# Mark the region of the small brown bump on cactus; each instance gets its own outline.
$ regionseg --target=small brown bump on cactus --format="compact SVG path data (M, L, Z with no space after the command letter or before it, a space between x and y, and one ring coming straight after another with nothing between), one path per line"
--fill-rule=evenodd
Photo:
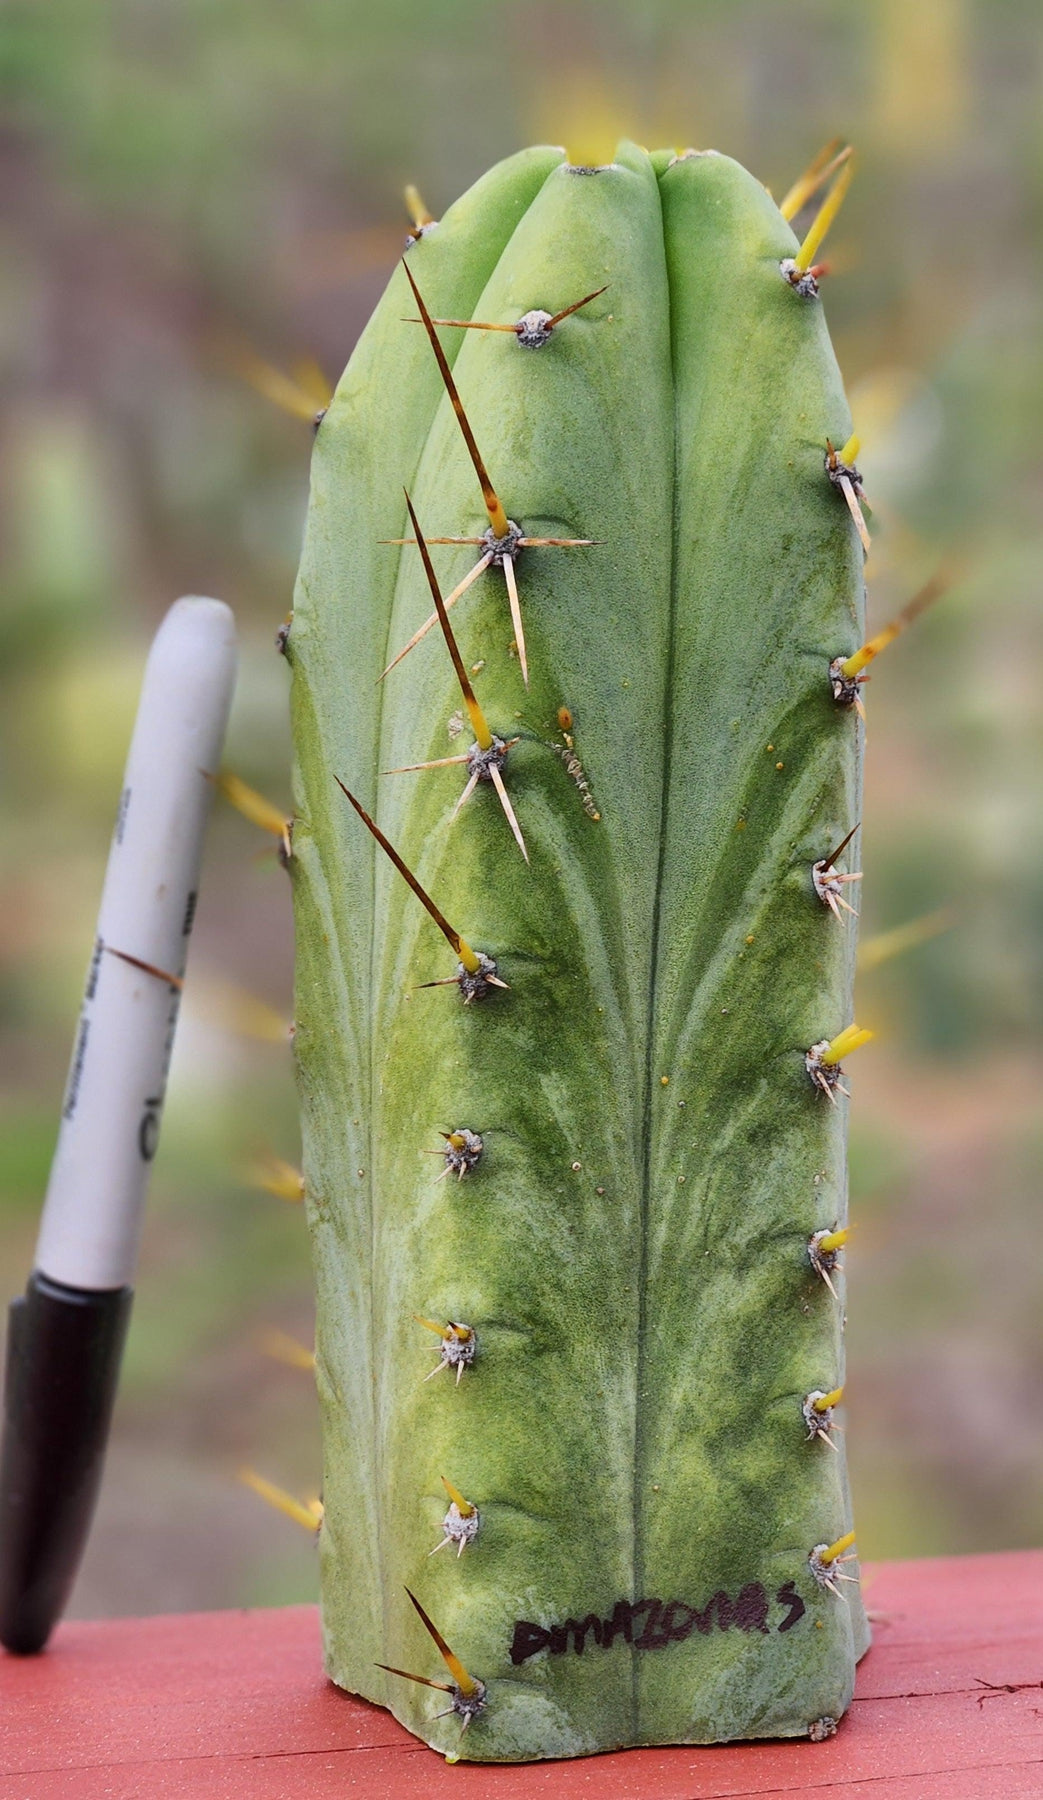
M840 165L833 184L818 210L795 257L783 259L780 265L781 274L802 298L814 298L818 293L820 276L825 272L823 266L815 264L815 256L836 218L850 185L855 166L853 150L845 158L839 159Z
M275 632L274 641L280 655L287 656L289 639L293 618L293 613L291 609Z
M499 323L449 318L432 317L431 323L436 326L461 329L469 329L513 334L522 347L531 349L543 347L548 343L554 330L562 321L589 304L606 291L608 283L551 315L542 309L530 309L514 323ZM422 319L406 319L406 323L423 323Z
M836 1105L834 1089L850 1097L849 1092L843 1085L840 1078L843 1073L841 1059L872 1039L873 1032L852 1024L831 1040L823 1040L811 1046L805 1054L805 1066L812 1083Z
M182 991L184 984L183 977L162 969L151 963L105 943L102 947L106 953L114 956L125 963L160 980L178 992Z
M407 1587L406 1592L453 1678L451 1683L438 1682L379 1662L376 1666L405 1679L448 1693L452 1697L450 1706L434 1716L439 1719L455 1713L462 1721L461 1736L466 1732L472 1720L483 1710L486 1703L486 1685L470 1675L458 1657L452 1652L415 1596Z
M438 1180L445 1179L449 1174L456 1173L460 1181L476 1167L484 1151L484 1141L481 1135L466 1128L462 1128L455 1131L442 1133L445 1143L443 1152L433 1152L442 1155L446 1166Z
M406 212L410 222L410 230L407 236L407 247L417 241L428 231L439 223L433 218L416 185L409 182L404 188L403 197Z
M463 1551L477 1536L480 1523L479 1510L444 1476L440 1476L449 1498L449 1508L442 1522L443 1538L428 1554L433 1555L450 1544L456 1544L458 1559Z
M844 145L842 137L833 137L816 155L779 204L779 212L790 223L803 208L836 172L853 155L852 146Z
M850 1233L849 1228L840 1229L835 1225L831 1230L822 1230L814 1233L808 1243L808 1256L812 1267L822 1279L835 1299L839 1298L831 1276L840 1270L839 1253L849 1239Z
M451 405L457 420L480 485L490 525L480 538L435 538L428 541L438 543L472 543L483 547L483 553L475 566L446 600L446 610L486 568L492 566L502 568L508 595L513 629L524 683L528 686L528 663L514 563L520 551L528 547L588 547L593 540L565 538L539 538L526 535L521 526L509 519L489 476L466 414L447 359L438 339L434 324L408 265L402 263L418 307ZM437 621L437 612L427 620L381 674L381 681Z
M485 998L490 985L507 990L508 984L498 977L496 961L481 951L475 951L449 923L414 875L360 803L340 779L335 776L338 785L359 816L414 892L460 959L457 975L443 980L418 984L423 987L458 984L466 1003Z
M304 1177L300 1169L293 1164L274 1154L268 1154L253 1163L247 1172L250 1184L293 1204L301 1204L305 1195Z
M837 860L850 843L858 829L857 822L837 847L813 865L812 878L815 894L822 903L830 908L837 920L842 923L840 907L857 918L857 911L843 896L843 885L862 880L862 871L839 873L835 867Z
M808 1737L811 1742L823 1742L836 1735L838 1727L838 1722L832 1715L824 1715L818 1719L811 1721L808 1727Z
M285 815L262 795L233 773L224 771L216 775L202 771L226 800L248 821L278 840L280 862L286 867L292 855L293 818Z
M856 1533L852 1530L831 1544L820 1544L813 1547L808 1559L808 1566L815 1581L820 1587L827 1588L839 1599L841 1595L835 1584L836 1579L857 1583L857 1577L841 1574L838 1565L843 1562L855 1560L854 1556L844 1555L855 1542Z
M429 1380L446 1368L456 1368L456 1384L458 1387L464 1370L473 1364L477 1353L477 1337L474 1329L462 1322L447 1321L444 1326L425 1318L418 1314L413 1314L414 1320L442 1339L440 1361L424 1380Z
M824 464L828 479L842 495L849 509L864 551L868 555L871 544L865 520L865 510L869 510L865 496L862 478L855 461L860 448L860 438L854 432L838 451L827 437Z
M841 1400L844 1392L842 1385L829 1391L813 1390L806 1395L802 1405L802 1413L809 1440L820 1439L826 1443L832 1451L836 1451L837 1446L829 1434L833 1421L834 1410Z
M503 780L502 769L509 751L518 742L518 738L504 739L491 731L464 665L445 607L427 546L408 492L405 497L417 544L420 550L429 586L476 740L469 751L459 755L407 766L384 772L389 774L411 772L463 763L467 764L469 778L451 816L452 822L480 780L493 784L509 825L525 861L529 861L528 853L520 827Z
M834 700L843 705L855 705L862 714L859 687L870 678L866 672L868 665L949 588L952 576L945 570L939 570L913 597L893 620L849 657L833 659L828 669Z
M243 1466L238 1472L238 1480L255 1493L270 1506L312 1533L317 1535L323 1519L323 1503L316 1497L305 1503L299 1500L287 1491L268 1480L252 1468Z

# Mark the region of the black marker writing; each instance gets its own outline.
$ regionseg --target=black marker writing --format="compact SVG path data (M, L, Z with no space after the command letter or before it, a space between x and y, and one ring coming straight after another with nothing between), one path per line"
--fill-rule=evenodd
M638 1650L659 1650L687 1640L694 1632L708 1636L713 1630L768 1633L769 1596L762 1583L749 1583L733 1598L721 1589L700 1609L679 1600L642 1599L636 1602L618 1600L607 1618L590 1612L579 1620L569 1618L561 1624L545 1627L530 1621L516 1621L510 1652L511 1661L516 1667L544 1649L556 1656L571 1650L581 1656L589 1645L608 1650L619 1640ZM776 1629L785 1633L805 1614L806 1607L790 1580L776 1592L776 1602L789 1610Z
M792 1628L804 1615L806 1611L805 1604L797 1592L792 1581L788 1581L777 1591L776 1598L780 1604L787 1605L790 1609L786 1617L777 1628L781 1632L785 1632Z

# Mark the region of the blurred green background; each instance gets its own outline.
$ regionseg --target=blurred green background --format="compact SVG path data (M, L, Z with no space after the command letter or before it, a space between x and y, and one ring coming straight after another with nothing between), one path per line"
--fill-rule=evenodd
M537 138L565 144L575 161L604 160L622 131L646 143L719 147L747 163L778 196L834 132L859 145L860 171L831 242L825 303L851 393L874 517L870 618L882 624L950 551L962 558L953 591L877 665L870 691L863 935L948 907L951 929L861 976L857 1016L880 1034L853 1066L853 1244L850 1250L849 1439L861 1547L867 1556L977 1550L1043 1542L1043 1307L1040 1303L1040 818L1043 343L1039 283L1043 217L1043 33L1037 0L876 0L856 8L810 0L525 0L294 0L58 0L7 8L1 28L0 361L4 370L0 828L0 1247L6 1299L27 1275L146 641L168 603L181 592L217 593L235 606L244 653L227 763L282 805L289 803L285 673L272 637L289 604L306 498L310 432L244 380L259 358L292 374L312 358L335 380L403 244L402 184L415 180L436 214L495 159ZM310 1341L309 1269L301 1210L250 1185L257 1158L298 1155L290 1059L291 935L288 886L259 833L217 806L106 1488L73 1609L89 1615L288 1601L316 1592L312 1542L235 1482L244 1461L305 1497L319 1484L319 1442L309 1377L271 1354L273 1329Z

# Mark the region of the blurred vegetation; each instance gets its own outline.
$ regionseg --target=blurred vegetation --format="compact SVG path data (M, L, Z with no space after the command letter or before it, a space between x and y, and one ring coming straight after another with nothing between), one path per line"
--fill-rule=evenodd
M402 244L402 183L414 179L436 213L496 158L535 138L565 143L575 160L604 160L617 137L728 150L780 194L822 141L841 131L859 145L860 171L833 241L825 302L853 402L875 514L870 613L881 624L947 554L961 557L955 588L874 670L865 815L865 934L950 906L953 927L861 979L858 1013L880 1036L855 1065L849 1417L859 1535L867 1556L995 1548L1043 1540L1043 1311L1039 1296L1040 960L1043 866L1040 818L1041 314L1043 32L1035 0L874 0L859 9L810 0L385 1L59 0L7 7L0 35L2 214L0 221L1 607L0 1253L10 1294L26 1275L147 637L177 593L215 592L235 605L245 652L227 762L283 805L289 798L284 670L271 639L289 604L308 481L309 427L272 408L240 375L252 356L289 371L310 356L335 380ZM315 1592L309 1540L233 1482L243 1460L305 1496L319 1484L319 1450L307 1376L265 1355L258 1334L271 1325L310 1337L309 1275L301 1211L248 1186L247 1165L264 1153L297 1154L290 1059L291 951L287 884L251 829L225 809L215 817L106 1491L75 1606L96 1613L281 1601Z

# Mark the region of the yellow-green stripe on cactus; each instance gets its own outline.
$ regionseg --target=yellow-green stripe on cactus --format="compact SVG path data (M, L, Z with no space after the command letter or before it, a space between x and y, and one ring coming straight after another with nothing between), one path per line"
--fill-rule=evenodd
M851 1526L843 1450L828 1429L843 1381L841 1250L845 1235L845 1115L839 1056L863 1037L852 1025L853 920L832 904L860 813L860 711L829 675L861 642L863 548L837 474L852 429L814 282L791 279L798 241L764 187L724 155L655 153L624 144L611 166L581 170L547 147L509 158L410 243L317 431L306 545L286 648L292 663L298 814L291 843L298 949L296 1039L319 1308L317 1371L324 1414L323 1612L327 1668L335 1681L385 1705L432 1746L483 1761L568 1756L624 1745L826 1733L846 1707L867 1634L856 1581L837 1566Z

